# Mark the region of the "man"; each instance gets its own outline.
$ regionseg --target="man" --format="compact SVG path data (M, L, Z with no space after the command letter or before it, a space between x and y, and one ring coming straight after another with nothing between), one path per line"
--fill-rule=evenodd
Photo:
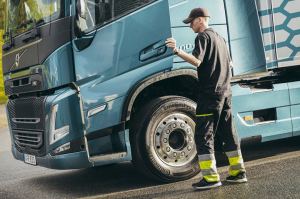
M172 48L174 53L186 61L197 67L198 77L198 86L196 91L198 95L196 114L195 144L196 144L199 162L199 166L203 177L198 183L193 184L194 189L207 189L217 187L222 185L216 166L216 162L214 154L216 143L220 143L223 149L228 157L230 165L229 170L229 175L225 180L231 182L246 182L247 180L238 137L233 124L231 105L231 90L230 81L231 77L230 56L224 39L211 28L209 28L208 24L210 17L208 11L203 8L195 8L190 13L189 17L182 22L189 24L193 31L198 34L195 40L195 47L191 55L181 50L176 47L176 40L172 38L167 39L166 46Z

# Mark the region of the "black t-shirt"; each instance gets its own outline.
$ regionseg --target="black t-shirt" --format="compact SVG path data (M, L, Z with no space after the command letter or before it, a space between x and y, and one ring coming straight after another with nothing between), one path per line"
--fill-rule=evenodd
M201 65L197 68L199 85L198 89L200 93L204 93L216 95L227 95L231 94L231 89L230 84L231 76L230 57L225 40L217 33L213 29L209 28L203 32L198 34L195 40L195 47L192 54L201 61Z

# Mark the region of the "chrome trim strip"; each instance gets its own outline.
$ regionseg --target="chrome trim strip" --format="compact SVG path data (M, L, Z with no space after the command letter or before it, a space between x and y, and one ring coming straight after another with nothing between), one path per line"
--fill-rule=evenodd
M95 108L88 111L88 117L90 117L96 114L105 110L107 105L105 104L104 104L100 106Z
M21 50L25 48L27 48L38 43L42 41L42 39L40 39L38 40L33 42L29 44L23 46L19 48L5 54L4 53L2 57L4 58L4 57L14 53Z
M32 124L36 124L40 122L40 118L12 118L12 121L15 123L25 123Z
M108 161L117 160L121 158L124 158L127 154L127 152L121 152L119 153L108 154L106 155L93 156L91 157L90 155L90 160L94 162L104 161Z

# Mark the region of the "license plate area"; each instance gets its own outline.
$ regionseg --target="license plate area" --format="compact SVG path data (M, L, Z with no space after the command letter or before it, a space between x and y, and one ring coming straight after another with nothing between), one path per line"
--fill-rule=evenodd
M36 157L34 155L24 154L24 162L31 165L37 165L36 161Z

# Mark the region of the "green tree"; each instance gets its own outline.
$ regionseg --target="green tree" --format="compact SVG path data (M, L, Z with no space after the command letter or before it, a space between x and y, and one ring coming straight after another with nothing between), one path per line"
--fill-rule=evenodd
M3 80L2 67L2 52L3 38L2 36L4 32L4 27L5 13L5 9L6 1L4 0L0 0L0 103L2 103L6 101L6 98L4 92Z
M0 29L3 30L4 28L5 13L5 9L6 1L4 0L0 0Z

